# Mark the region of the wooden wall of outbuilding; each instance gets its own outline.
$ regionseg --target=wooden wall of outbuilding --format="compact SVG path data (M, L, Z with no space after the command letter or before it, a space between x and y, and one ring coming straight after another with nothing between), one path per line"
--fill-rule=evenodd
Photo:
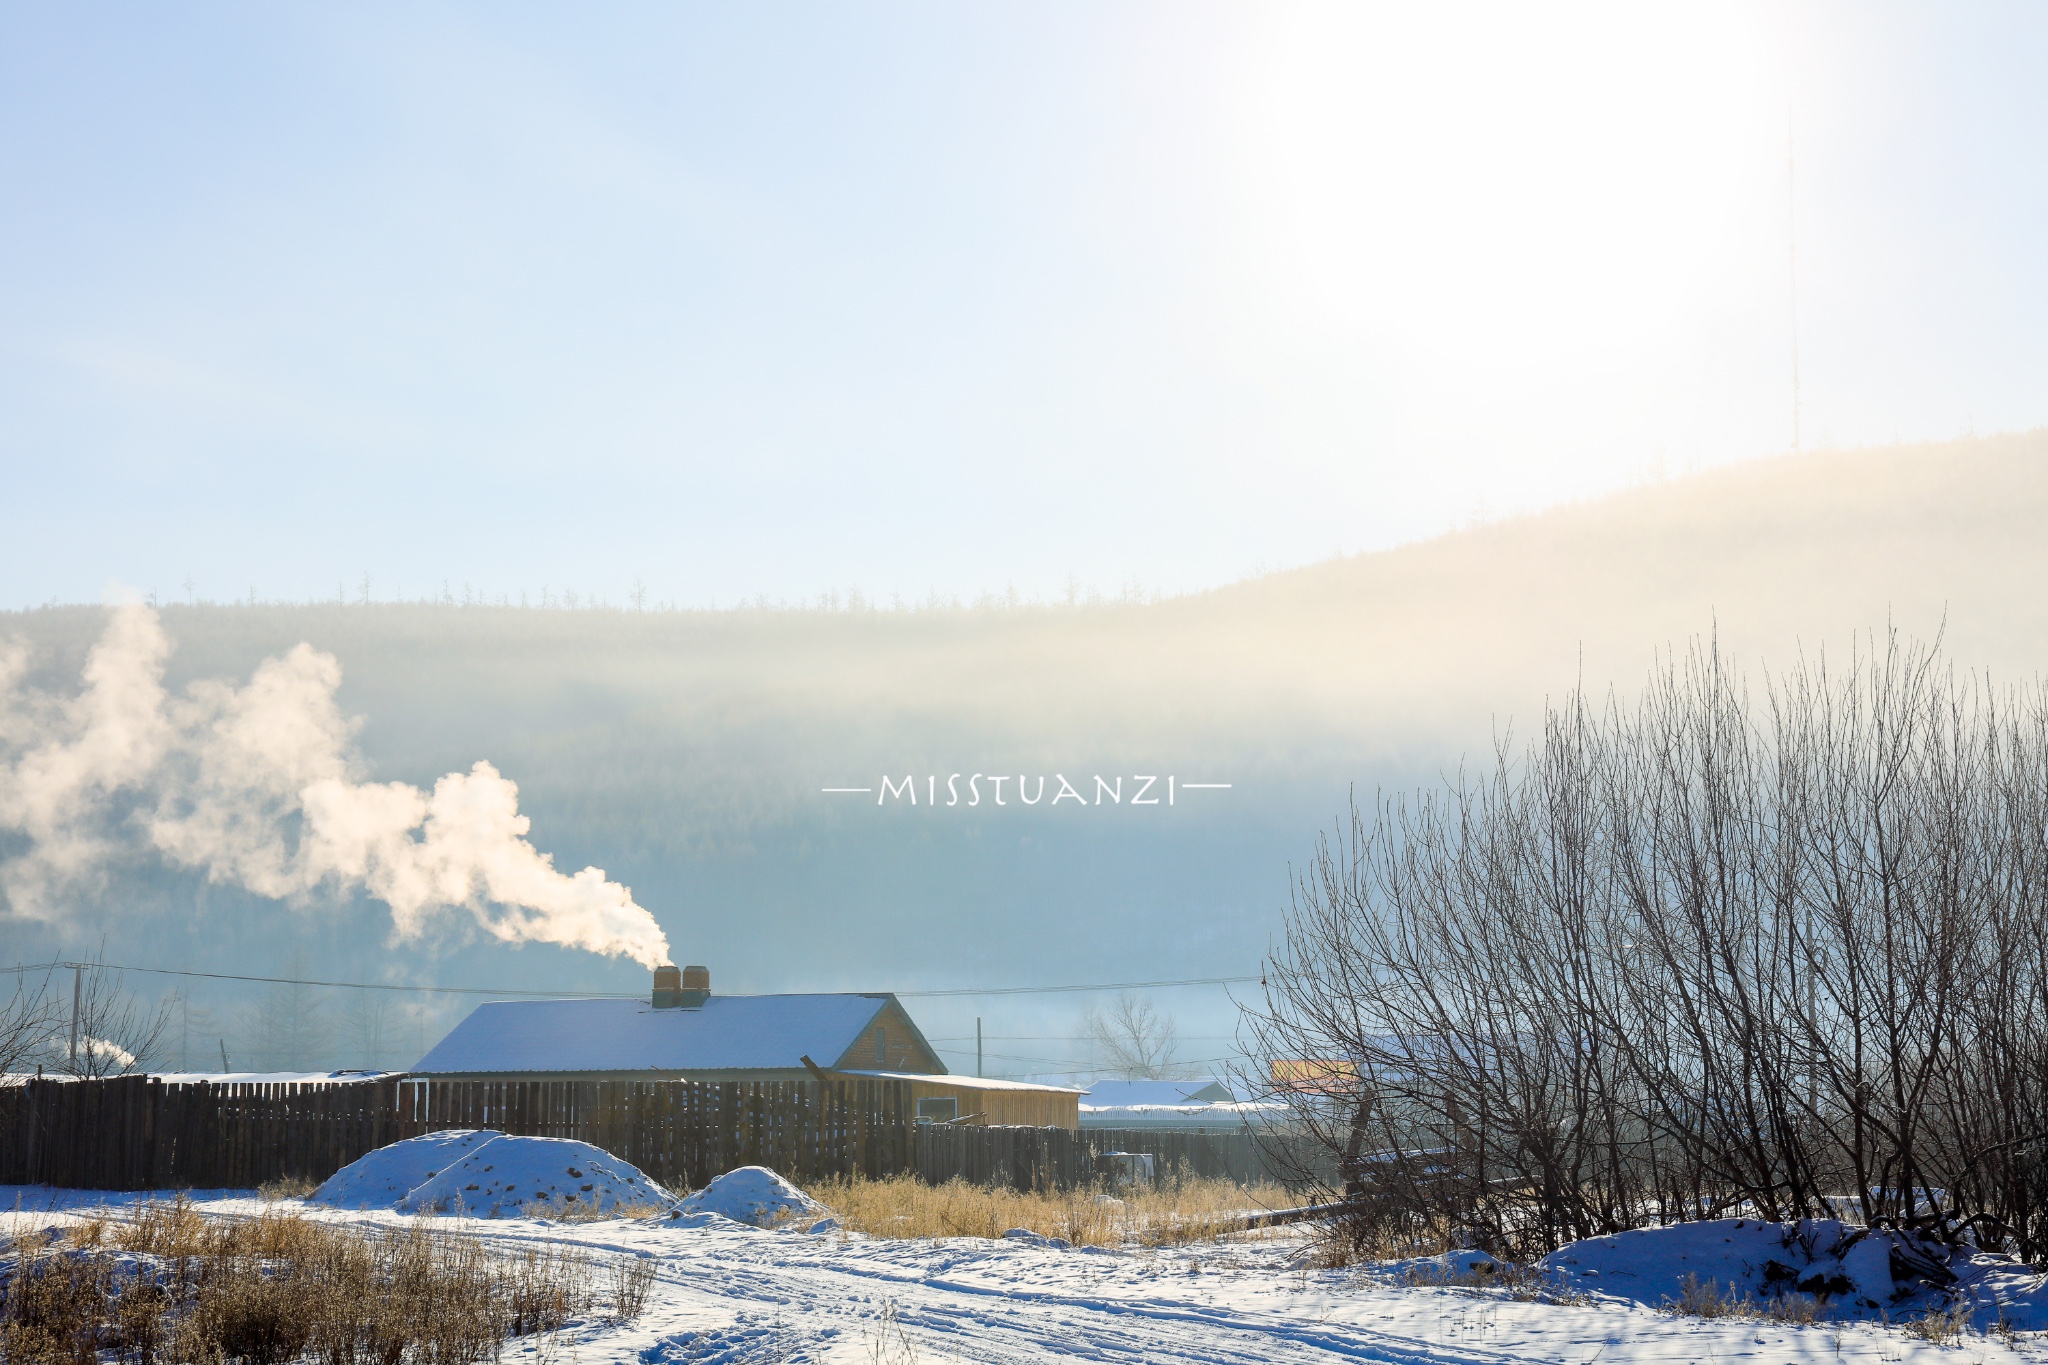
M913 1101L924 1098L949 1097L956 1099L959 1121L975 1124L1046 1127L1060 1127L1079 1131L1079 1094L1072 1091L978 1087L974 1078L947 1075L909 1080Z

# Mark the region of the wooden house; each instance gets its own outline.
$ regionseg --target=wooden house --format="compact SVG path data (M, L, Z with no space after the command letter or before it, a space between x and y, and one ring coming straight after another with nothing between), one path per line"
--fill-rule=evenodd
M899 1001L890 993L838 993L737 996L712 995L706 968L657 968L653 992L646 1001L613 999L497 1001L480 1005L410 1070L413 1075L437 1079L534 1080L678 1079L700 1081L799 1081L835 1076L896 1079L910 1081L920 1117L936 1122L1021 1123L1078 1127L1078 1091L1060 1087L953 1077Z

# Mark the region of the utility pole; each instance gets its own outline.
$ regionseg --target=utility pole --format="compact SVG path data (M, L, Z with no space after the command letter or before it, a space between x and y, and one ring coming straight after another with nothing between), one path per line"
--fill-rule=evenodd
M976 1026L977 1058L976 1076L981 1079L984 1075L983 1064L983 1052L982 1021L981 1017L977 1016Z
M74 964L74 995L70 1021L69 1040L69 1061L72 1071L76 1075L82 988L82 968Z

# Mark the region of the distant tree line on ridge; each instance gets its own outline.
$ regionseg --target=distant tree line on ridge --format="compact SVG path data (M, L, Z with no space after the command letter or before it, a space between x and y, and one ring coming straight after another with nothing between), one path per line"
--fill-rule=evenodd
M683 604L675 598L653 596L643 581L636 579L616 604L609 593L543 584L536 593L523 589L493 593L466 581L458 586L446 579L439 588L410 594L397 586L375 596L372 578L366 574L355 584L337 583L334 596L300 599L263 597L252 584L245 595L226 597L201 596L190 579L180 585L182 596L164 596L153 590L144 596L149 605L161 611L181 607L233 608L405 606L512 610L629 612L645 613L773 611L843 613L976 612L1068 609L1142 605L1164 601L1170 594L1132 579L1110 594L1070 576L1061 595L1050 598L1022 594L1012 583L1000 591L983 590L969 597L932 589L919 599L891 593L886 600L855 587L790 598L763 593L741 598L727 606ZM47 608L80 605L52 600L41 605Z

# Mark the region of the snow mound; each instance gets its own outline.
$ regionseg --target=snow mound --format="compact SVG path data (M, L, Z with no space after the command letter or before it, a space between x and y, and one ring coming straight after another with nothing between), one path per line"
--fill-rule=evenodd
M503 1136L494 1130L448 1130L390 1144L372 1151L335 1173L309 1197L309 1202L349 1210L390 1209L415 1189L481 1147Z
M637 1168L589 1144L565 1139L500 1135L410 1191L396 1207L410 1213L455 1213L492 1218L518 1215L527 1204L544 1203L563 1211L608 1213L623 1204L642 1204L669 1199L668 1193Z
M1833 1220L1806 1220L1788 1224L1736 1218L1642 1229L1569 1244L1539 1263L1569 1287L1607 1294L1655 1307L1684 1298L1688 1276L1699 1285L1715 1282L1719 1297L1767 1301L1792 1293L1821 1298L1828 1318L1898 1318L1964 1303L1974 1306L1980 1327L2004 1320L2020 1331L2048 1325L2048 1297L2042 1276L2008 1258L1967 1247L1953 1248L1909 1233L1858 1228Z
M1018 1242L1028 1245L1060 1250L1070 1249L1070 1244L1066 1239L1046 1236L1021 1227L1007 1230L1001 1234L1003 1239Z
M737 1221L763 1227L797 1218L824 1215L828 1210L767 1167L747 1166L719 1175L702 1189L677 1202L668 1213L672 1219L703 1213L715 1213Z

